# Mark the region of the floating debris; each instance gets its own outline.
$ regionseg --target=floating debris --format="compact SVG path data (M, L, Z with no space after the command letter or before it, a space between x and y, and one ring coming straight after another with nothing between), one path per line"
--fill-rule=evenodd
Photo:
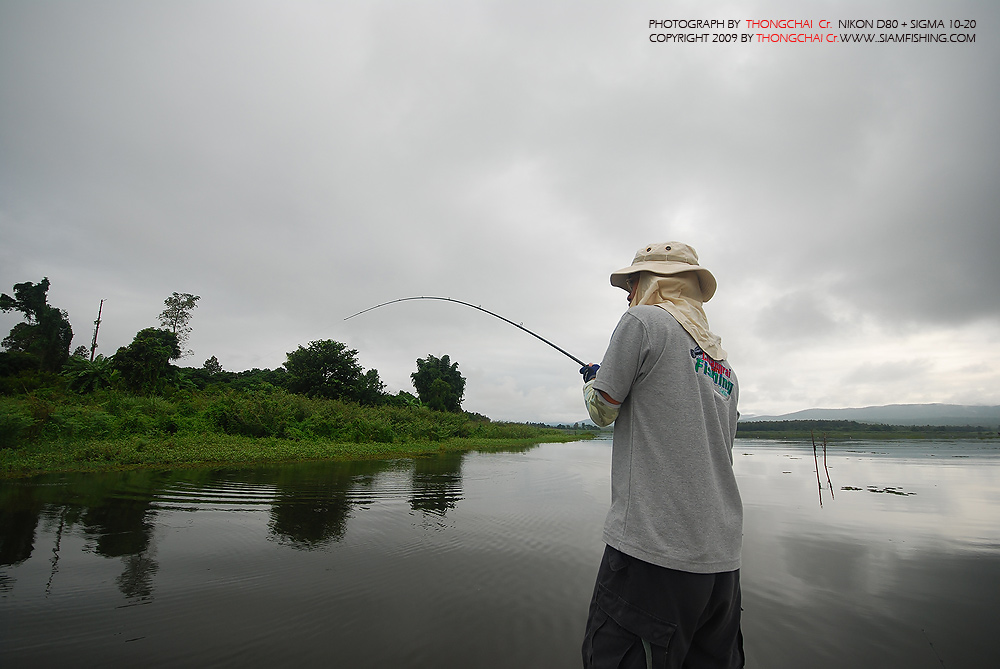
M866 488L868 492L884 494L891 494L903 496L917 495L915 492L905 492L899 487L886 487L880 488L876 486L870 485ZM843 486L840 490L851 491L859 491L863 490L862 488L851 486Z
M867 486L867 491L874 493L884 493L898 495L902 496L915 495L915 492L904 492L900 487L885 487L880 489L876 486Z

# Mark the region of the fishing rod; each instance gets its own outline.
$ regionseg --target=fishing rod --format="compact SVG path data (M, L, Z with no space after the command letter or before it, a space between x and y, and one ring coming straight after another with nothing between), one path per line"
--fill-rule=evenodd
M456 303L473 308L488 314L518 328L523 331L535 337L558 351L562 353L582 366L586 366L586 363L569 353L565 350L546 339L522 326L500 315L476 305L459 300L445 297L425 296L415 296L402 298L379 304L356 313L344 319L347 320L381 307L400 302L415 300L438 300Z

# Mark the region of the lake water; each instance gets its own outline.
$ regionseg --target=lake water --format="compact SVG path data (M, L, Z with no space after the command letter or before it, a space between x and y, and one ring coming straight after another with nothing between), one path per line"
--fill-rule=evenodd
M61 476L0 482L0 662L1 666L149 666L579 667L581 637L601 552L601 528L609 501L610 441L542 445L518 452L478 453L386 462L312 463L243 470L193 470ZM740 440L733 453L746 511L743 580L747 666L764 668L1000 667L1000 648L992 636L1000 613L1000 448L998 442L864 442L831 446L825 468L819 455L820 491L811 445Z

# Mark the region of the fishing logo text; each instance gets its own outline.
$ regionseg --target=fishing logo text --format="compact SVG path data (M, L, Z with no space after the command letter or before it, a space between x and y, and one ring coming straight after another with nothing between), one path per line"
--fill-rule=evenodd
M704 352L697 344L689 353L694 361L694 370L696 374L700 373L711 378L714 384L715 390L728 399L733 389L734 385L731 379L731 370L728 366L713 359Z

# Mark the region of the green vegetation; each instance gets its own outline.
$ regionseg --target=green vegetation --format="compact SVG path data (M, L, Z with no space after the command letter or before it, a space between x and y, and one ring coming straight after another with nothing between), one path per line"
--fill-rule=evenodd
M316 459L360 459L410 456L445 450L479 450L542 441L566 441L591 436L590 432L497 422L472 414L433 411L425 407L388 405L368 407L347 401L304 397L273 386L241 391L217 386L204 390L179 390L164 396L139 396L120 390L99 390L87 395L51 388L16 397L0 397L0 477L23 476L41 472L215 464L245 464Z
M844 420L795 420L791 421L765 421L743 422L738 423L737 437L748 438L809 440L813 434L819 439L824 435L830 440L871 439L885 440L902 439L995 439L1000 437L1000 431L980 426L903 426L880 424L870 424Z
M299 346L296 351L288 353L285 368L288 374L286 385L289 390L311 397L342 398L370 405L379 403L384 386L380 380L377 370L370 370L366 373L356 359L357 350L347 348L345 344L331 340L311 341L307 347Z
M37 284L27 282L13 285L14 297L0 293L0 311L18 311L24 316L25 322L16 324L1 342L6 351L21 355L11 357L7 363L14 363L17 371L34 368L44 372L58 371L69 357L69 350L73 336L67 313L47 304L47 292L50 284L47 277Z
M460 412L466 381L458 370L458 362L452 363L448 355L438 358L429 354L426 358L416 359L417 371L411 374L411 379L422 404L439 411Z
M119 375L121 385L131 392L143 395L150 395L163 392L169 383L176 382L177 368L170 364L170 360L180 357L181 353L177 335L167 330L152 328L146 328L137 333L133 341L129 346L119 348L114 356L112 367Z
M91 361L82 345L70 356L72 331L65 312L47 305L48 279L14 285L14 297L0 294L0 309L20 311L25 317L4 340L0 356L0 477L24 476L42 472L218 464L233 465L316 459L358 459L403 457L432 452L508 447L544 441L564 441L592 436L591 431L499 422L460 409L466 382L448 356L420 359L412 377L421 399L405 391L388 395L376 369L365 371L357 360L357 351L333 340L317 340L288 353L282 368L228 373L214 355L200 368L180 368L170 362L182 357L198 295L175 293L164 301L166 308L158 317L162 328L149 327L138 332L132 342L109 357L99 355Z

